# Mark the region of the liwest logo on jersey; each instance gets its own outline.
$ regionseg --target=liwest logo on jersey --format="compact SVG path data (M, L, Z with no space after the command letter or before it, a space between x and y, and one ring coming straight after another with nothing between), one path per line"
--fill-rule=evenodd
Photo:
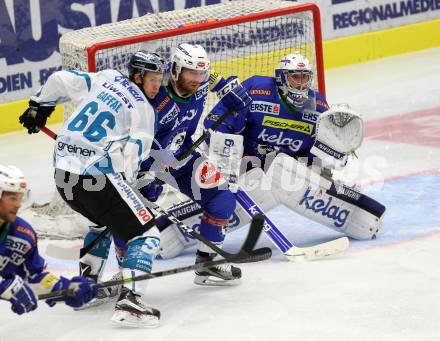
M286 129L303 133L311 135L313 130L313 125L309 123L293 120L279 118L268 116L264 116L262 125L273 128L282 129Z
M338 206L334 205L331 205L333 197L329 197L327 201L322 199L316 198L312 195L309 195L311 191L311 187L308 187L299 203L299 207L300 206L304 205L306 209L310 210L334 221L334 225L339 228L344 225L349 215L350 211L346 209L342 209Z
M256 112L265 114L278 115L279 115L280 108L280 104L264 101L253 101L250 107L250 112Z

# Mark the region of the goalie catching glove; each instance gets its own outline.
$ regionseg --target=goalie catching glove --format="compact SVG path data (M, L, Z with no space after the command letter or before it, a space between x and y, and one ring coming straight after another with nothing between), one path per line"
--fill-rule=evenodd
M40 132L40 128L45 126L48 119L55 108L55 106L43 106L36 102L30 99L28 108L19 118L19 122L27 129L29 134L36 133Z
M329 110L321 114L318 118L316 126L316 140L310 152L320 158L323 162L323 166L331 168L340 167L345 165L347 159L347 155L355 151L361 145L363 138L363 121L360 115L352 110L349 105L345 104L332 105Z

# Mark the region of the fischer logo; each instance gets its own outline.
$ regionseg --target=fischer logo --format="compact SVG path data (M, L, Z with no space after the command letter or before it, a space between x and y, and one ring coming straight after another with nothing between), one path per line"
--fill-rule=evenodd
M263 101L253 101L250 107L250 112L257 112L265 114L279 115L280 107L280 105L275 103Z
M309 195L312 188L308 187L299 203L299 207L300 206L304 205L306 209L312 210L314 212L330 219L334 221L334 225L339 228L343 226L346 222L348 215L349 217L350 212L349 210L343 209L335 205L331 205L333 197L329 197L327 202L326 200L316 198L312 195Z
M285 119L274 117L268 116L264 116L262 125L274 128L281 129L286 129L299 132L306 134L311 135L313 130L313 125L309 123L293 120Z
M85 157L90 157L95 155L96 153L95 151L90 149L79 147L75 144L73 145L59 141L58 140L57 146L57 150L59 151L63 151L66 149L68 153L74 154L78 154Z
M282 137L284 136L282 131L278 134L269 135L266 131L266 129L263 129L260 133L257 138L264 142L281 146L288 146L289 149L294 152L298 151L301 147L304 141L300 140L296 140L291 138L286 137Z

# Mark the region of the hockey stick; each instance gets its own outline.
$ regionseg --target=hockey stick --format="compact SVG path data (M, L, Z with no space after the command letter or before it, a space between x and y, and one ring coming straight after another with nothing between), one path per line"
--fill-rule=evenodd
M267 217L263 211L246 192L239 188L237 191L236 196L237 200L246 211L252 219L253 215L260 214L264 215L265 221L263 229L266 234L274 244L283 254L289 261L295 261L301 259L311 260L333 255L340 253L347 249L349 244L349 241L347 237L343 237L316 245L307 247L299 247L292 244L282 233L271 220Z
M158 278L176 274L193 270L198 270L215 266L227 263L240 263L257 262L269 259L271 256L272 252L270 248L265 247L254 250L253 249L263 228L264 218L261 214L256 214L251 222L250 231L247 238L239 252L232 257L219 260L199 263L189 266L181 267L142 275L131 278L127 278L123 279L104 282L98 284L100 288L109 287L117 285L121 285L137 281ZM72 295L72 289L63 290L39 295L37 299L42 300Z

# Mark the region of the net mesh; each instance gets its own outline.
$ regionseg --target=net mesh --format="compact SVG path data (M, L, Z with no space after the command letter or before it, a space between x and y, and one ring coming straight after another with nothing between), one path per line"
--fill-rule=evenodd
M242 80L254 75L272 76L281 58L288 53L298 52L306 56L314 67L314 77L313 88L319 89L315 44L315 39L321 39L320 35L315 37L312 10L303 9L304 5L296 2L277 0L238 0L220 4L161 13L150 14L134 19L69 32L63 35L60 41L63 68L87 71L98 71L109 68L116 69L127 75L127 64L131 55L141 49L161 54L164 58L169 59L178 43L184 42L202 45L208 53L213 69L224 76L236 75ZM50 210L59 211L60 198L53 200L45 209L48 217L55 219L58 215ZM205 116L217 101L216 95L210 93L205 108ZM65 106L65 116L69 116L74 109L71 103ZM88 52L90 46L99 46L96 53ZM280 9L290 9L279 15L273 15ZM227 21L227 26L213 28L208 26L221 25ZM91 69L89 63L94 57L95 61ZM301 12L283 13L294 11L301 7ZM159 32L163 36L159 39L155 38ZM261 16L256 20L255 15ZM194 31L189 34L187 30Z

